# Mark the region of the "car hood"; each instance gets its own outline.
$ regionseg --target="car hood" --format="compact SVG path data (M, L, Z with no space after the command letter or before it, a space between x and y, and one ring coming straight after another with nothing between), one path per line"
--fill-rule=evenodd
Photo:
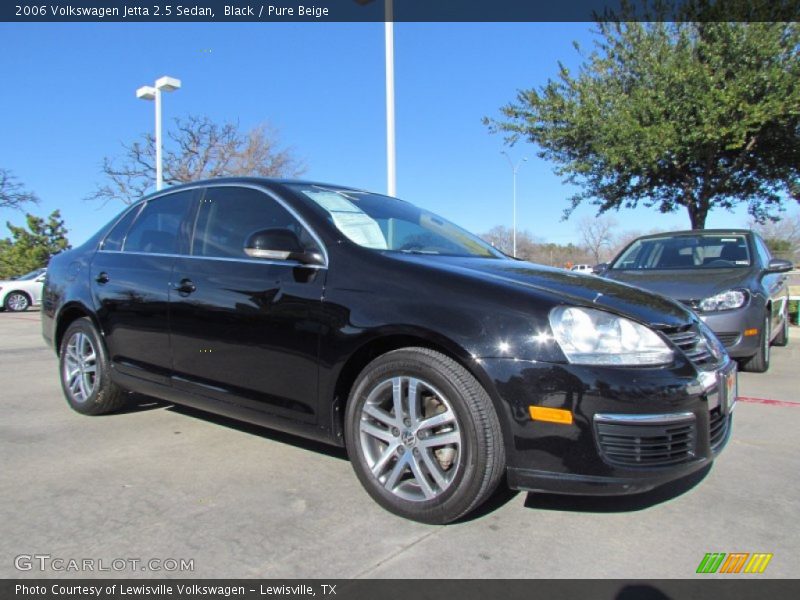
M751 269L737 268L728 269L658 270L641 270L609 271L604 273L604 277L634 285L678 300L700 300L730 289L740 287L747 287L747 281Z
M511 259L485 259L481 258L404 255L397 258L406 262L463 275L489 283L512 285L527 290L540 296L548 296L556 303L569 303L605 309L647 324L660 327L672 327L686 324L693 319L691 312L681 305L665 297L647 292L632 286L602 278Z

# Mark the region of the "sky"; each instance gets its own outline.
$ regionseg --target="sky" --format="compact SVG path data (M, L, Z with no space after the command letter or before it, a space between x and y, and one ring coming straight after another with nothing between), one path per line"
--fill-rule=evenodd
M182 89L164 96L163 111L165 130L176 116L207 115L216 121L237 121L244 130L266 122L277 129L282 144L291 147L307 167L304 178L386 192L384 33L383 23L101 23L77 24L1 23L0 28L0 73L5 84L0 100L0 168L10 169L42 202L25 210L43 215L60 208L74 246L81 243L123 208L122 203L101 204L84 200L103 180L101 165L104 156L121 156L122 145L153 129L154 105L135 98L135 90L165 74L182 79ZM578 242L578 221L596 214L592 205L580 207L566 223L561 215L573 190L553 174L554 165L536 157L536 147L523 142L507 149L501 136L489 133L481 118L499 116L500 107L514 100L518 90L541 86L557 73L558 60L575 69L581 59L572 46L573 39L588 49L593 38L591 23L399 23L395 25L395 64L398 196L441 215L476 233L484 232L496 225L512 225L512 169L501 151L506 149L515 160L528 159L518 170L517 227L543 240L558 243ZM686 212L663 215L650 208L614 212L619 230L688 229ZM745 210L711 212L707 227L740 227L747 223ZM0 209L0 222L24 223L23 212Z

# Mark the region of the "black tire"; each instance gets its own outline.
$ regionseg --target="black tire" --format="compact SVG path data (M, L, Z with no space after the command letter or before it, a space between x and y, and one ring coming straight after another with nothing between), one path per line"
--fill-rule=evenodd
M4 301L4 308L10 312L22 312L27 310L31 305L31 298L25 292L19 291L13 291L8 293Z
M770 359L770 341L771 329L770 325L771 321L769 313L764 318L763 328L759 340L759 349L757 353L744 361L742 365L742 370L747 372L764 373L769 369Z
M110 366L106 349L91 319L85 317L76 320L70 324L63 336L60 346L59 357L59 376L64 394L69 405L77 412L87 415L100 415L119 410L126 402L126 392L110 379Z
M345 418L345 442L355 473L369 494L384 508L400 516L428 524L445 524L456 520L477 508L494 492L505 471L505 452L499 420L488 394L469 372L449 357L429 349L412 347L389 352L372 361L359 375L349 396ZM365 408L373 409L387 392L393 407L398 395L405 410L402 417L417 415L417 420L398 418L396 409L382 412L379 420L364 412ZM404 430L395 432L394 427L386 426L387 418ZM446 439L459 440L448 446L435 443ZM412 412L409 400L411 396L419 399ZM432 426L431 416L445 424ZM376 424L381 437L373 437ZM412 381L418 393L411 394ZM370 432L362 432L362 427L370 427ZM374 475L370 463L379 471Z
M789 333L790 325L788 311L788 301L784 302L783 321L779 332L774 339L773 344L774 346L783 347L787 346L789 341Z

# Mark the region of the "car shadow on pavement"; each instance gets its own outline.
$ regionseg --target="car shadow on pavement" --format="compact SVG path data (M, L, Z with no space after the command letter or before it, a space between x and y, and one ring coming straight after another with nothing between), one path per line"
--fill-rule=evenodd
M528 493L524 506L531 509L573 512L601 513L632 512L646 509L678 497L692 489L702 481L710 471L711 464L688 476L646 492L636 494L617 496L576 496L541 493Z
M129 393L128 398L124 406L120 409L108 415L109 416L122 415L131 413L135 413L162 408L168 408L173 405L168 402L136 393Z
M465 516L458 519L453 523L457 524L466 523L486 516L498 510L518 496L520 492L509 488L504 478L498 486L497 490L482 504ZM495 527L490 524L490 528Z
M345 448L331 445L276 430L208 412L182 405L169 404L166 409L186 416L195 418L269 440L294 446L300 449L314 452L342 460L349 460Z

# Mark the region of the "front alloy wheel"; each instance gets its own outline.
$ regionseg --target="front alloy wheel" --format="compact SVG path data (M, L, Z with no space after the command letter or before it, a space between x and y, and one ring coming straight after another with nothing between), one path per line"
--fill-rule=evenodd
M771 322L769 312L764 319L761 335L759 339L759 348L756 354L746 360L742 366L743 371L760 373L764 373L769 369L770 359L771 331Z
M398 376L379 382L369 394L361 411L360 428L360 441L367 464L375 478L391 493L406 500L417 502L436 498L450 487L460 466L462 439L455 413L448 399L430 383L414 377Z
M12 312L21 312L27 310L30 305L30 301L27 295L21 292L10 292L6 298L4 304L6 309Z
M370 495L387 510L404 517L430 524L443 524L456 520L479 506L494 492L505 470L505 452L498 418L490 398L478 381L462 366L447 356L427 348L406 348L389 352L375 359L363 369L353 386L347 403L345 419L345 442L356 475Z

